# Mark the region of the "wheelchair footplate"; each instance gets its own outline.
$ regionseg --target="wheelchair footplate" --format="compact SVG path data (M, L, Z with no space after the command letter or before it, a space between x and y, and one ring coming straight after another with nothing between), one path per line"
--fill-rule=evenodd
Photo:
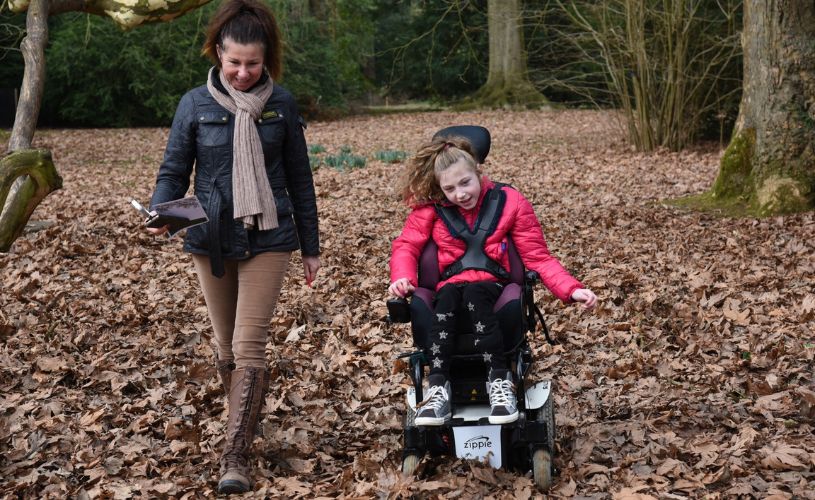
M518 421L502 425L488 424L488 418L492 408L487 404L466 404L454 405L452 418L450 422L441 428L433 428L439 430L446 429L451 435L453 443L449 451L454 453L457 458L486 462L497 469L508 464L502 455L521 443L515 441L519 439L523 442L536 441L549 441L551 429L543 429L538 422L526 420L527 411L539 409L550 398L551 382L547 380L528 387L525 392L525 409L523 409ZM407 393L407 404L414 412L416 407L415 388L409 387ZM508 461L513 462L511 456Z

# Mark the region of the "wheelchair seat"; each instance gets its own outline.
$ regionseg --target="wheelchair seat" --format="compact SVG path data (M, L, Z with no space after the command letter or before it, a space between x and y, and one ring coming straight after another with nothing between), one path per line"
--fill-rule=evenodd
M510 263L510 282L506 284L493 309L495 313L504 336L505 351L509 354L517 349L524 342L527 323L524 314L524 274L522 261L510 238L507 249ZM424 350L431 344L428 340L434 316L434 298L436 286L440 280L440 275L437 257L437 244L431 240L424 248L420 258L419 267L418 285L410 302L410 314L414 346ZM478 354L475 345L476 336L472 330L467 313L463 308L456 311L456 334L453 350L453 358Z

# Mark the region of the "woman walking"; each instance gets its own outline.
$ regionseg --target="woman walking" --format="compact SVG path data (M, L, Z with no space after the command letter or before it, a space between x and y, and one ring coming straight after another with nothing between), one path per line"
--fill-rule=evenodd
M220 6L208 25L203 51L215 64L207 76L206 84L191 90L181 98L174 119L150 206L184 197L194 170L194 192L209 217L208 223L187 229L183 249L190 253L204 295L216 340L216 366L229 402L226 440L221 459L219 493L240 493L252 489L249 453L270 379L265 356L268 330L292 252L300 248L306 281L310 284L320 267L317 208L302 123L293 96L275 82L282 70L280 34L272 11L258 0L227 0ZM167 231L167 227L148 230L157 235Z

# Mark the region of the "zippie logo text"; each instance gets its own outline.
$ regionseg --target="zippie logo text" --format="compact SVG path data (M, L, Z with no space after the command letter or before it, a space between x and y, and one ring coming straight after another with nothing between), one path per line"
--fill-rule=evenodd
M493 448L493 444L487 436L479 436L468 439L463 445L464 449L474 450L489 449Z

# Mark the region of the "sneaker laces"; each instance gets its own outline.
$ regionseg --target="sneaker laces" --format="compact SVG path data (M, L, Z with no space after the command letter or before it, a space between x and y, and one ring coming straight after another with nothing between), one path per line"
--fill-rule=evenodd
M428 390L427 394L424 400L417 405L417 410L427 408L435 410L440 410L448 398L445 387L436 385L438 386L431 386Z
M514 405L515 401L513 386L512 381L499 378L491 382L489 396L491 406L501 405L506 406Z

